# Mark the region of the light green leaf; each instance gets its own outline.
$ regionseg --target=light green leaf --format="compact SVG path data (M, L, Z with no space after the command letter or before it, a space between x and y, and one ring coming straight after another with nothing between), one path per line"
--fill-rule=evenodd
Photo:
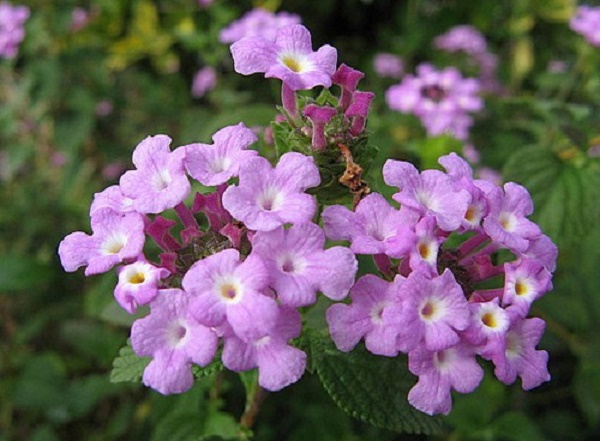
M139 382L142 377L144 369L150 361L150 357L140 357L135 354L128 340L127 345L120 349L118 357L113 361L113 369L110 375L110 381L114 383L123 382Z

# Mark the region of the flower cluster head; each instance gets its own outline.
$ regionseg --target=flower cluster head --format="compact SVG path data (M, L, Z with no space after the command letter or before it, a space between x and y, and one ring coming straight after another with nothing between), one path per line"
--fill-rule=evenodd
M498 62L496 56L488 50L487 43L482 33L472 26L468 25L460 25L452 28L445 33L437 37L434 42L435 47L443 51L451 53L461 52L467 55L471 64L478 69L478 74L482 90L493 93L498 93L502 89L497 79L496 72Z
M584 36L587 42L596 47L600 47L600 7L594 7L583 5L578 7L575 15L570 20L569 25L572 30Z
M0 57L9 58L14 58L18 52L18 47L25 35L24 24L28 18L30 13L29 8L25 6L14 6L4 1L0 3Z
M351 303L336 303L326 311L330 333L339 351L351 351L362 338L368 351L378 355L394 356L400 352L408 353L409 369L419 379L408 395L409 403L427 414L448 413L451 408L451 389L465 394L476 389L483 376L483 370L476 359L477 355L494 363L496 377L508 385L520 377L524 389L532 389L550 378L547 368L548 352L535 349L545 328L542 319L528 317L532 303L552 289L551 276L556 264L557 249L548 237L542 234L538 226L527 218L534 211L528 191L518 184L508 183L501 187L490 182L474 179L469 164L453 152L438 161L447 171L429 170L420 172L410 163L393 160L386 161L383 171L385 183L399 189L392 198L401 204L400 209L391 206L381 195L373 193L364 198L353 211L338 205L328 206L323 213L325 234L332 240L348 240L354 253L372 255L383 277L370 274L361 277L350 290Z
M325 233L312 219L316 211L315 198L304 191L320 184L319 172L311 157L292 152L283 154L275 167L249 147L258 140L253 131L241 123L218 130L213 136L213 144L197 143L170 149L170 138L165 135L149 136L137 146L133 154L134 169L124 172L119 183L95 195L90 212L92 235L77 231L67 236L59 245L59 256L66 271L74 271L83 266L87 275L98 274L117 266L118 282L113 293L117 301L128 313L140 312L142 307L149 307L149 314L134 322L131 331L131 343L136 354L153 358L143 374L143 383L164 394L181 393L193 385L192 365L205 366L212 362L220 345L224 367L237 371L259 368L259 385L269 390L278 390L298 380L305 371L306 354L289 342L300 335L301 320L296 308L315 304L318 291L335 300L344 299L353 284L357 263L354 253L346 247L325 248ZM191 179L215 190L191 198ZM158 256L148 255L147 238L151 238L162 251Z
M233 43L245 37L261 37L271 41L275 40L277 32L279 29L292 24L298 24L302 21L298 15L285 12L274 13L268 10L261 8L255 8L244 15L221 30L219 37L220 43Z
M473 122L470 113L480 111L483 105L482 101L478 94L480 90L480 82L472 78L463 78L458 70L452 67L438 70L429 64L420 64L416 70L416 75L406 75L400 83L389 88L386 93L386 101L390 109L405 113L410 113L418 117L426 128L428 135L433 136L448 133L461 140L468 138L468 131Z

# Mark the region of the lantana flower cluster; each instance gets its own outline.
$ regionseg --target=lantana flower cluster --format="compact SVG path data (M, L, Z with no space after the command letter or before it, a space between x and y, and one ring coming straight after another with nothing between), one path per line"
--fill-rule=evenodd
M28 7L24 6L14 6L4 1L0 3L0 57L7 58L14 58L18 52L19 45L25 36L24 24L29 17L30 12Z
M575 15L570 20L569 25L572 30L582 35L590 45L597 47L600 47L600 7L597 7L582 5L577 8Z
M461 140L467 139L473 120L470 114L482 109L483 103L479 93L481 89L480 81L473 78L463 78L460 72L454 67L449 67L439 70L427 62L416 67L416 75L406 75L400 83L389 88L386 93L386 102L391 109L404 113L411 113L420 119L430 137L447 133Z
M520 377L526 390L548 380L547 352L535 349L545 328L542 319L528 317L531 304L551 288L551 272L555 269L556 247L528 217L534 209L526 189L512 182L501 186L473 178L471 167L454 153L439 159L446 172L434 170L419 171L409 163L388 159L383 169L385 183L399 189L393 197L400 209L362 184L360 166L351 159L366 136L365 126L373 94L356 89L364 74L344 64L337 66L337 51L327 44L313 52L310 32L300 24L292 24L277 30L274 39L258 36L243 37L230 46L236 72L244 75L259 73L282 81L282 113L276 120L289 125L301 146L289 146L274 165L250 148L258 137L242 123L218 130L211 144L192 144L170 149L171 138L161 134L144 139L133 152L134 169L124 173L118 184L96 194L90 210L92 233L74 232L59 244L60 261L68 272L84 266L86 275L99 274L117 266L118 280L114 293L119 304L130 313L149 305L149 314L133 323L130 340L136 354L153 358L143 373L143 383L165 394L183 392L193 385L192 365L207 366L219 353L224 366L236 372L258 368L258 383L267 390L278 390L300 379L306 367L306 354L293 344L302 331L301 311L315 303L320 292L332 302L325 316L332 340L340 351L350 351L362 340L372 354L391 357L408 353L409 370L419 378L407 398L414 407L429 414L450 412L452 390L466 393L475 390L484 375L476 356L493 362L497 378L508 384ZM353 197L353 210L341 205L325 205L317 196L323 173L316 163L323 153L331 153L346 163L346 172L337 179ZM356 254L372 255L379 272L354 280L358 269ZM298 95L299 90L336 87L324 102ZM429 74L443 85L458 83L456 72ZM192 186L200 184L209 191L192 195ZM332 245L325 240L346 242Z
M383 168L384 180L388 185L399 188L392 198L400 204L400 209L393 207L379 194L373 193L365 197L353 211L339 205L327 207L322 214L327 238L334 240L348 240L354 253L373 255L382 276L368 274L359 279L350 291L351 304L339 303L328 308L327 319L332 337L338 349L349 352L363 339L368 350L374 354L393 357L401 352L408 354L409 368L419 379L408 395L409 403L427 414L448 413L451 408L451 389L464 393L472 392L482 380L484 372L477 360L477 356L494 363L494 376L508 385L520 377L525 391L550 379L547 368L548 352L535 349L546 326L540 318L528 318L531 305L552 288L551 275L555 268L557 249L548 237L542 234L538 226L527 218L534 209L526 188L514 183L508 183L501 187L486 181L474 179L469 164L454 153L443 157L438 161L447 171L427 170L420 172L410 163L388 159Z
M292 152L282 155L275 168L255 150L247 149L258 139L253 131L241 124L220 129L213 137L213 144L192 144L169 150L171 139L164 135L149 136L137 146L133 154L134 169L123 173L119 183L95 195L90 211L92 234L77 232L68 235L59 245L59 254L65 270L73 272L84 265L86 275L104 273L117 265L118 282L114 292L116 300L128 313L135 313L140 306L149 305L150 314L134 322L131 331L131 343L136 355L153 357L144 372L143 383L164 394L184 392L193 385L192 365L206 366L214 359L221 341L223 365L235 372L258 368L260 385L269 390L278 390L299 379L305 370L306 354L288 343L300 335L301 319L297 309L315 303L318 291L335 300L344 299L353 283L358 264L352 251L344 247L325 248L324 231L311 221L317 207L314 197L304 192L320 183L319 172L311 157ZM196 193L190 205L185 203L191 193L191 180L213 189L210 193ZM148 237L161 249L158 262L147 257ZM238 184L228 184L233 177Z

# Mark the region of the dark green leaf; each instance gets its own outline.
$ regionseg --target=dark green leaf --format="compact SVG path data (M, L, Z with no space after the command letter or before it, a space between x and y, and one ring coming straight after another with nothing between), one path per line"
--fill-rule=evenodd
M200 413L188 411L183 413L175 413L166 417L159 422L153 432L151 441L162 441L166 440L173 441L194 441L198 439L198 436L204 434L204 417Z
M361 346L348 353L337 351L330 342L314 341L320 348L312 351L313 360L318 375L323 385L337 405L350 415L378 427L399 432L423 434L432 434L440 430L442 423L440 418L427 416L414 408L407 401L408 392L417 380L408 370L406 357L402 355L392 358L373 355Z

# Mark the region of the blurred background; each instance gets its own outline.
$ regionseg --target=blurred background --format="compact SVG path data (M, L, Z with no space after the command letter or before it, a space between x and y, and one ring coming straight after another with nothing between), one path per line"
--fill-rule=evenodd
M600 439L600 199L600 50L568 26L578 4L571 0L518 0L467 2L456 0L266 0L262 1L132 0L11 0L12 5L30 8L17 53L0 58L0 441L105 440L175 440L228 439L237 435L237 422L244 408L244 388L237 376L225 373L210 381L199 381L186 395L165 397L137 383L110 383L113 360L127 341L131 319L113 300L115 273L87 278L80 272L65 274L56 255L58 243L71 231L89 232L89 206L94 194L115 183L131 163L131 151L145 136L163 133L173 138L173 146L205 141L219 128L242 121L262 134L276 114L280 85L259 75L244 77L234 72L228 44L220 42L220 31L255 7L297 14L311 31L315 48L327 43L338 49L338 60L367 73L359 88L376 92L368 125L372 143L380 149L369 181L375 189L384 188L376 168L388 158L408 159L423 167L436 167L436 158L451 151L463 152L481 176L522 183L530 190L537 209L532 217L560 248L553 290L537 303L533 313L547 320L547 331L539 347L550 352L551 381L525 394L518 384L506 387L488 375L477 391L467 396L455 395L453 412L445 418L443 431L435 436L398 434L360 422L337 407L314 376L307 373L300 382L266 398L254 426L256 440L589 440ZM483 93L485 108L477 113L467 141L446 136L428 137L418 118L390 110L384 99L385 91L422 62L458 67L465 76L487 76L492 85ZM466 54L447 53L433 45L436 37L463 23L471 25L485 36L488 51L495 60L487 73ZM397 58L387 69L375 63L382 52ZM270 143L261 136L260 149L268 155ZM8 30L0 12L0 34Z

